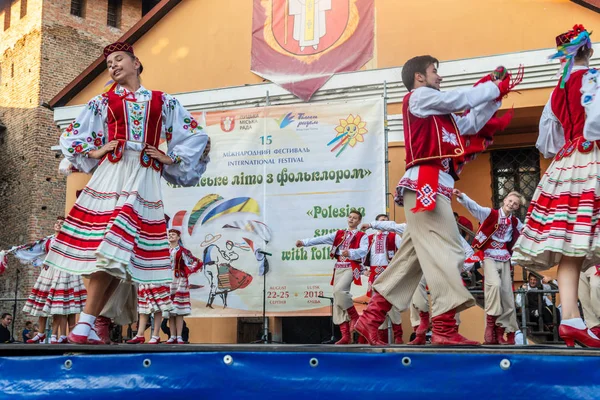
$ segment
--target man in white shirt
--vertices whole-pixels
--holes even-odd
[[[523,225],[520,220],[512,214],[525,204],[523,196],[517,192],[510,192],[503,200],[502,207],[495,209],[481,206],[459,190],[454,189],[457,200],[481,223],[473,241],[473,248],[479,252],[479,259],[483,259],[486,321],[486,328],[484,338],[486,345],[505,344],[514,344],[514,333],[518,330],[511,274],[511,264],[512,248],[518,237]],[[505,331],[507,335],[507,340],[503,339]]]
[[[351,333],[359,317],[354,305],[350,291],[352,283],[360,285],[360,272],[362,268],[362,261],[368,250],[368,239],[366,234],[357,229],[358,225],[362,219],[362,213],[353,209],[348,216],[348,229],[342,230],[326,235],[297,241],[295,247],[306,247],[325,244],[332,246],[330,254],[332,259],[336,259],[332,280],[334,304],[332,317],[334,324],[339,325],[343,337],[335,344],[342,345],[351,343]]]
[[[432,299],[432,343],[440,345],[476,345],[480,343],[466,339],[457,332],[455,320],[456,313],[473,306],[476,302],[464,286],[458,269],[464,262],[464,252],[460,243],[460,236],[454,218],[450,200],[460,163],[476,152],[470,153],[470,144],[476,144],[477,140],[466,141],[461,135],[476,135],[485,125],[499,108],[501,98],[510,90],[505,80],[497,81],[491,80],[471,88],[444,92],[440,91],[441,76],[437,72],[438,60],[430,56],[419,56],[410,60],[403,66],[402,75],[403,83],[410,92],[403,100],[404,132],[407,152],[406,157],[407,169],[397,188],[396,203],[406,207],[407,226],[400,249],[390,264],[373,285],[374,292],[367,308],[356,324],[356,330],[371,344],[378,344],[377,332],[388,311],[394,306],[401,310],[407,308],[423,274],[427,279]],[[453,114],[467,109],[471,111],[462,117]]]
[[[368,297],[372,296],[372,284],[386,268],[400,246],[402,240],[401,236],[407,224],[398,224],[393,221],[389,221],[387,214],[381,214],[376,217],[376,221],[366,224],[361,225],[361,230],[364,231],[370,228],[377,230],[377,233],[369,235],[369,251],[365,259],[364,266],[370,268]],[[393,344],[403,344],[403,335],[401,313],[395,306],[388,313],[388,317],[391,321],[394,340]],[[380,345],[388,344],[388,329],[386,320],[379,328],[379,335]]]

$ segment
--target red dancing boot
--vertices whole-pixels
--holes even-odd
[[[404,344],[403,339],[403,332],[402,325],[400,324],[394,324],[392,325],[394,336],[394,344]]]
[[[350,326],[349,322],[345,322],[339,325],[342,336],[340,340],[335,343],[335,345],[343,345],[350,344],[351,340],[350,333],[349,325]]]
[[[134,338],[126,342],[128,344],[144,344],[145,342],[145,337],[143,336],[135,336]]]
[[[426,343],[426,333],[417,333],[418,329],[418,326],[414,326],[416,327],[413,327],[415,334],[415,338],[407,344],[410,345],[425,345]]]
[[[559,328],[559,333],[560,337],[564,340],[567,347],[574,347],[575,343],[579,344],[580,346],[585,347],[600,348],[600,339],[595,338],[589,335],[587,328],[583,329],[578,329],[567,325],[561,324]]]
[[[504,338],[505,332],[505,328],[501,326],[496,326],[495,329],[495,337],[499,345],[509,345],[509,341],[505,339]]]
[[[499,344],[499,338],[497,334],[498,331],[496,325],[497,316],[486,315],[486,326],[484,336],[484,345],[495,345]],[[503,340],[504,329],[502,329],[502,341]]]
[[[364,337],[360,335],[358,335],[358,338],[357,343],[360,344],[368,344],[368,343]]]
[[[590,327],[590,331],[596,335],[596,336],[600,338],[600,326],[596,326],[591,328]]]
[[[103,344],[111,344],[110,335],[110,331],[111,319],[103,316],[97,316],[95,323],[95,330]]]
[[[505,341],[503,337],[504,331],[505,329],[502,327],[498,327],[503,330],[502,331],[500,335],[498,329],[497,331],[497,335],[499,343],[499,344],[504,345],[514,345],[516,344],[515,339],[515,332],[507,332],[506,334],[507,338]]]
[[[432,334],[431,343],[435,345],[452,346],[456,345],[471,346],[476,346],[481,344],[479,342],[470,340],[459,334],[456,328],[456,322],[455,318],[456,310],[450,310],[450,311],[432,318]]]
[[[408,343],[410,345],[426,345],[426,334],[429,327],[429,323],[430,323],[429,319],[430,315],[428,312],[419,312],[420,322],[418,326],[413,328],[417,337]]]
[[[378,339],[382,342],[389,344],[388,330],[387,328],[385,329],[379,329],[378,332]]]
[[[387,345],[387,343],[379,340],[378,335],[379,326],[384,322],[387,314],[392,307],[392,304],[387,301],[384,297],[374,290],[373,295],[370,300],[367,307],[358,321],[355,326],[355,329],[359,334],[365,338],[370,345]]]
[[[350,318],[350,333],[354,332],[354,329],[355,325],[359,318],[359,315],[354,305],[346,310]]]

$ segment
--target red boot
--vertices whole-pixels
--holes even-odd
[[[358,338],[357,343],[360,344],[368,344],[368,343],[364,337],[360,335],[358,335]]]
[[[369,345],[387,345],[387,343],[380,341],[378,337],[378,328],[385,320],[387,314],[392,307],[392,304],[387,301],[384,297],[374,290],[373,295],[370,300],[367,307],[355,325],[355,330],[368,341]]]
[[[600,338],[600,326],[596,326],[591,328],[590,327],[590,331],[596,335],[596,336]]]
[[[385,329],[379,329],[378,332],[378,339],[382,342],[389,344],[388,330],[387,328]]]
[[[335,343],[335,345],[341,345],[350,344],[351,340],[349,326],[349,322],[345,322],[339,325],[342,336],[340,340]]]
[[[506,345],[509,344],[508,340],[504,339],[504,332],[506,329],[502,326],[498,326],[498,324],[494,330],[494,334],[496,335],[496,339],[498,342],[498,344]]]
[[[497,331],[496,329],[499,344],[502,345],[515,345],[515,333],[513,332],[507,332],[506,334],[507,338],[508,339],[504,340],[504,334],[505,328],[501,327],[497,327]]]
[[[432,334],[431,343],[435,345],[453,346],[454,345],[475,346],[480,344],[480,342],[469,340],[458,333],[456,329],[456,323],[455,318],[456,310],[450,310],[450,311],[432,318]]]
[[[351,307],[345,311],[347,311],[350,318],[350,323],[349,327],[351,336],[351,340],[353,339],[352,336],[353,331],[354,333],[354,329],[355,325],[359,318],[359,314],[354,306]]]
[[[111,319],[103,316],[97,316],[95,323],[95,329],[102,342],[105,344],[111,344],[110,335],[110,331]]]
[[[402,325],[400,324],[393,324],[392,326],[394,334],[394,344],[404,344],[403,339],[403,332]]]
[[[416,327],[413,327],[415,334],[415,338],[407,344],[410,345],[425,345],[426,343],[426,333],[417,333],[418,331],[418,326],[414,326]]]
[[[574,347],[575,343],[576,343],[583,347],[587,347],[600,348],[600,340],[590,336],[587,329],[578,329],[567,325],[561,324],[559,328],[559,333],[560,337],[564,340],[567,347]]]
[[[495,345],[499,344],[499,338],[497,335],[498,331],[496,325],[497,316],[486,315],[486,326],[484,336],[484,345]],[[502,334],[501,336],[503,341],[504,330],[502,327]]]
[[[426,334],[429,327],[429,320],[430,314],[427,312],[419,312],[420,320],[420,324],[416,327],[414,329],[416,336],[413,340],[408,343],[410,345],[426,345]]]

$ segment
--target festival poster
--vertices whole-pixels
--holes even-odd
[[[260,76],[277,84],[307,102],[315,92],[321,88],[334,73],[354,71],[358,70],[373,57],[374,41],[374,0],[254,0],[253,15],[253,29],[251,59],[251,71]]]
[[[228,316],[256,316],[262,313],[264,280],[266,279],[266,310],[269,315],[330,315],[330,301],[318,296],[332,296],[331,278],[334,264],[329,255],[330,247],[325,245],[306,248],[295,248],[296,240],[322,235],[347,227],[347,215],[352,208],[365,214],[366,222],[385,210],[385,194],[384,103],[382,99],[325,104],[304,104],[223,111],[195,115],[205,126],[212,142],[211,161],[199,184],[190,188],[174,186],[163,182],[165,212],[170,218],[170,225],[181,226],[183,245],[204,262],[204,270],[190,276],[193,316],[202,317]],[[363,275],[363,286],[352,286],[353,297],[363,296],[367,289],[367,277]],[[273,254],[265,267],[259,249]]]

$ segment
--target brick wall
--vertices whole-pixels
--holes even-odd
[[[107,26],[107,0],[87,0],[84,19],[70,15],[70,0],[27,0],[27,15],[20,19],[21,0],[13,0],[11,11],[11,26],[0,34],[0,119],[8,129],[0,138],[0,245],[1,249],[35,240],[51,233],[56,216],[64,214],[65,178],[56,172],[61,156],[50,151],[50,147],[58,143],[59,132],[54,123],[52,111],[40,106],[41,102],[47,102],[76,77],[100,55],[103,47],[119,38],[141,18],[141,0],[123,0],[120,29]],[[15,289],[16,267],[21,269],[18,288],[18,297],[27,297],[40,271],[27,266],[22,266],[10,257],[7,274],[0,276],[0,298],[13,297]],[[32,317],[19,315],[23,303],[19,303],[15,333],[22,328],[23,321]],[[12,303],[0,303],[0,312],[7,310],[12,313]],[[0,11],[0,29],[3,29],[4,11]]]

